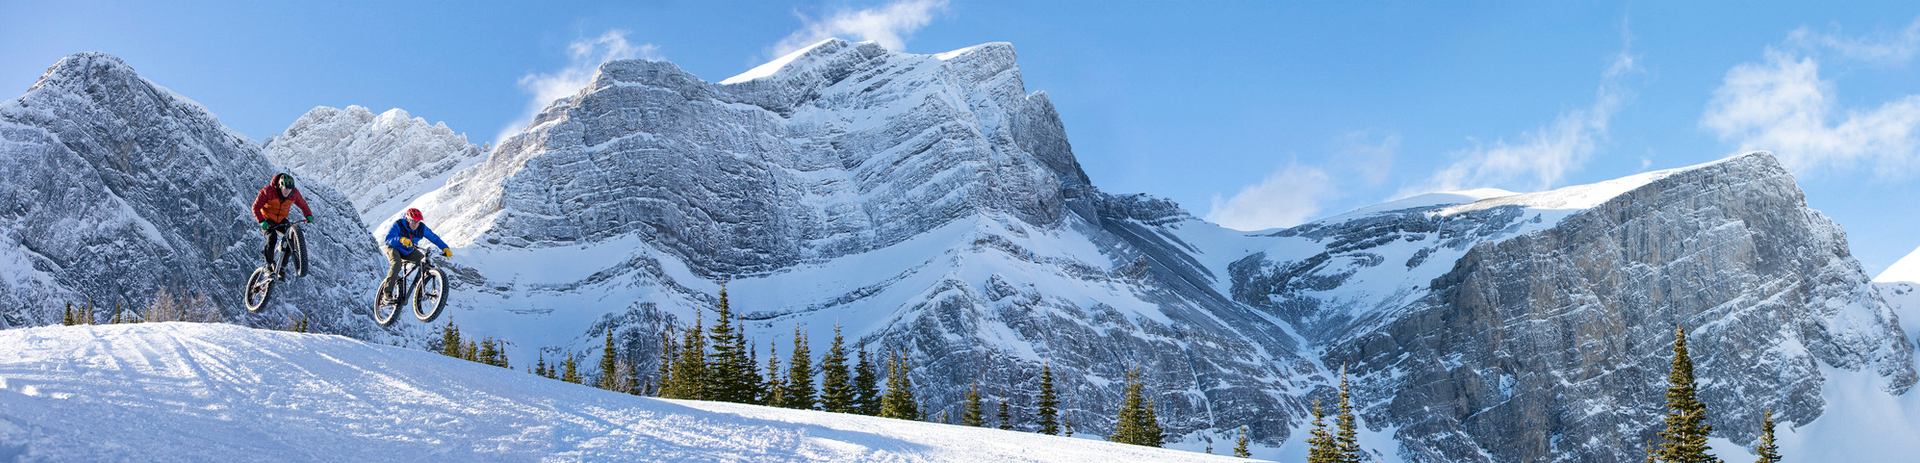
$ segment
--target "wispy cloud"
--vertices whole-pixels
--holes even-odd
[[[809,18],[802,15],[803,26],[779,41],[771,51],[771,55],[780,56],[827,38],[840,37],[849,37],[862,41],[872,41],[883,47],[894,50],[903,50],[908,39],[917,31],[931,22],[936,14],[944,10],[948,4],[947,0],[902,0],[873,8],[836,11],[823,18]]]
[[[1398,153],[1401,141],[1400,136],[1396,133],[1386,133],[1376,130],[1360,130],[1347,133],[1336,140],[1334,152],[1354,174],[1368,186],[1378,186],[1384,183],[1391,171]]]
[[[1790,46],[1804,50],[1833,53],[1845,59],[1873,64],[1895,66],[1907,64],[1920,50],[1920,17],[1899,31],[1881,33],[1860,37],[1846,36],[1836,32],[1818,32],[1806,27],[1802,27],[1791,32],[1786,42]]]
[[[1515,141],[1499,139],[1455,153],[1455,161],[1436,174],[1427,184],[1402,192],[1402,195],[1430,191],[1496,186],[1529,189],[1544,189],[1556,185],[1568,174],[1583,166],[1608,136],[1612,118],[1633,96],[1625,81],[1640,70],[1635,57],[1624,47],[1611,61],[1604,72],[1592,105],[1563,112],[1549,124],[1526,131]]]
[[[1206,220],[1226,227],[1241,230],[1257,230],[1297,225],[1319,214],[1325,202],[1338,195],[1335,183],[1330,175],[1322,169],[1291,162],[1271,173],[1260,182],[1243,188],[1230,198],[1223,200],[1217,196],[1213,197]]]
[[[597,37],[585,38],[573,41],[567,46],[568,63],[565,67],[551,72],[526,74],[518,81],[519,87],[532,95],[522,115],[507,125],[495,139],[496,144],[519,132],[543,109],[555,100],[572,95],[588,85],[601,64],[612,60],[629,59],[640,59],[659,60],[663,58],[657,46],[650,43],[635,44],[628,39],[629,31],[616,29],[607,31]]]
[[[1785,47],[1768,47],[1761,61],[1738,64],[1728,71],[1701,118],[1701,125],[1741,149],[1770,149],[1788,168],[1803,172],[1826,169],[1843,170],[1871,164],[1877,174],[1885,176],[1912,175],[1920,164],[1920,95],[1905,95],[1869,108],[1840,108],[1834,82],[1820,78],[1820,59],[1829,57],[1881,65],[1900,65],[1912,57],[1920,40],[1920,21],[1898,34],[1888,34],[1873,38],[1855,38],[1807,32],[1804,28],[1789,34]]]

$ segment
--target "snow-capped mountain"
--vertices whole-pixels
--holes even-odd
[[[792,333],[805,333],[819,353],[838,325],[857,349],[908,354],[923,410],[957,413],[963,390],[978,383],[990,402],[1009,398],[1018,418],[1030,414],[1036,371],[1051,364],[1070,420],[1085,434],[1108,431],[1127,370],[1140,368],[1176,446],[1197,448],[1246,424],[1274,456],[1296,459],[1308,403],[1329,399],[1333,377],[1344,368],[1356,381],[1366,446],[1388,461],[1637,461],[1656,427],[1672,331],[1687,328],[1723,456],[1751,442],[1764,408],[1788,422],[1788,455],[1867,455],[1890,448],[1858,440],[1920,411],[1911,341],[1897,321],[1903,291],[1871,283],[1848,253],[1843,232],[1804,203],[1792,177],[1765,153],[1537,193],[1473,190],[1406,198],[1265,235],[1235,232],[1195,218],[1169,200],[1101,192],[1080,170],[1061,120],[1044,94],[1027,92],[1010,44],[989,44],[938,54],[894,53],[870,44],[827,40],[715,84],[659,61],[605,63],[587,88],[554,104],[492,152],[399,150],[422,161],[386,164],[397,150],[360,147],[463,145],[409,140],[426,122],[401,116],[389,135],[344,113],[310,114],[270,144],[282,166],[310,166],[309,195],[353,211],[327,184],[353,185],[378,205],[357,208],[381,219],[410,203],[459,249],[448,265],[456,289],[445,317],[470,335],[504,338],[516,363],[568,354],[595,358],[609,329],[619,337],[619,350],[652,372],[661,332],[711,317],[722,282],[753,341],[789,350]],[[238,284],[258,243],[237,219],[226,233],[156,212],[123,226],[112,208],[90,208],[85,221],[223,249],[217,256],[104,267],[73,258],[77,250],[151,256],[48,232],[73,226],[44,205],[129,204],[132,211],[178,211],[161,199],[244,218],[246,198],[272,168],[248,145],[183,99],[128,83],[39,86],[7,109],[0,155],[21,159],[0,172],[43,183],[0,190],[0,221],[0,262],[34,272],[8,273],[0,297],[71,298],[93,280],[149,291],[162,276]],[[321,271],[328,293],[280,299],[326,301],[343,316],[361,306],[380,264],[364,230],[327,229],[340,248],[314,260],[352,266]],[[128,177],[122,141],[74,145],[72,141],[132,139],[137,162],[188,164],[139,173],[143,188],[217,184],[139,195],[108,181],[110,196],[30,196],[86,194],[87,175]],[[323,329],[369,338],[381,333],[341,318]],[[436,343],[426,328],[410,323],[396,343]],[[49,321],[44,312],[9,312],[14,324]],[[61,83],[98,72],[49,72]]]
[[[1652,172],[1590,185],[1331,219],[1281,231],[1271,249],[1232,264],[1237,298],[1276,311],[1324,347],[1323,363],[1349,366],[1366,398],[1368,423],[1393,429],[1407,459],[1422,461],[1630,461],[1658,429],[1673,329],[1686,328],[1716,432],[1744,445],[1757,435],[1762,411],[1772,409],[1781,421],[1812,423],[1828,409],[1822,394],[1832,370],[1867,377],[1887,397],[1907,394],[1916,380],[1911,344],[1903,337],[1892,307],[1881,298],[1848,252],[1843,233],[1822,215],[1807,208],[1791,176],[1767,153],[1753,153],[1688,168]]]
[[[238,301],[244,278],[260,263],[263,240],[249,213],[250,201],[275,171],[252,143],[225,128],[202,106],[143,79],[117,57],[83,52],[59,60],[20,98],[0,104],[0,211],[0,303],[6,308],[0,327],[58,322],[64,304],[92,301],[103,323],[116,307],[145,307],[159,291],[207,298],[223,310],[225,321],[278,328],[305,312],[318,328],[365,337],[375,336],[364,316],[352,313],[369,299],[380,263],[353,206],[334,189],[315,181],[301,188],[319,217],[304,229],[310,255],[310,276],[289,281],[276,290],[275,302],[261,314],[247,314]]]
[[[1220,462],[1248,460],[1075,438],[833,413],[707,402],[666,400],[619,394],[411,349],[375,345],[338,336],[267,331],[217,324],[156,323],[152,324],[28,328],[0,331],[0,455],[11,461],[433,461],[839,462],[856,461],[923,462]],[[113,430],[111,437],[79,430]]]
[[[397,215],[402,206],[416,197],[443,184],[450,175],[481,160],[482,150],[442,123],[431,123],[395,107],[377,115],[362,106],[349,106],[344,109],[322,106],[313,109],[298,119],[281,134],[269,140],[263,150],[268,159],[303,179],[316,179],[347,193],[364,223],[381,224]]]

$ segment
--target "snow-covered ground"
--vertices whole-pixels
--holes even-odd
[[[366,343],[338,336],[267,331],[222,324],[155,323],[151,324],[26,328],[0,331],[0,461],[747,461],[1024,462],[1245,461],[1226,457],[1018,432],[749,405],[655,399],[613,393],[420,351]]]

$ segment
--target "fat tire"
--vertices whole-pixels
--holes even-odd
[[[415,286],[415,292],[413,299],[414,313],[417,319],[424,323],[432,323],[444,311],[447,295],[447,283],[441,270],[437,268],[431,268],[421,273]],[[430,309],[423,303],[430,288],[435,294]]]
[[[243,304],[249,312],[257,313],[264,309],[271,298],[276,281],[272,278],[270,270],[265,265],[255,269],[248,277],[243,288]],[[259,301],[253,301],[255,284],[265,286],[260,290]],[[267,281],[261,282],[263,278]]]

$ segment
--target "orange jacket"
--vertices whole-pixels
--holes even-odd
[[[277,185],[279,178],[277,174],[269,185],[261,189],[252,205],[253,214],[256,220],[267,220],[275,222],[281,222],[286,220],[292,206],[298,206],[305,215],[311,216],[312,212],[298,189],[293,189],[291,194],[283,197],[280,193]]]

